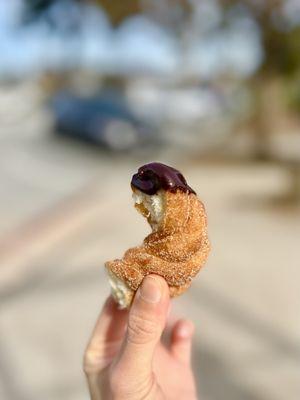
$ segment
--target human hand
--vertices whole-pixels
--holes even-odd
[[[130,311],[117,309],[117,305],[111,297],[107,300],[97,322],[84,356],[84,369],[87,379],[92,400],[183,400],[196,400],[197,398],[194,378],[190,363],[192,337],[194,328],[191,322],[186,320],[178,320],[172,328],[169,347],[161,343],[161,336],[165,328],[170,304],[168,286],[164,279],[155,275],[150,275],[145,278],[136,294]]]

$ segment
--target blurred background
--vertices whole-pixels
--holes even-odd
[[[119,1],[31,0],[0,0],[0,266],[0,397],[4,400],[82,400],[88,397],[81,366],[82,354],[100,308],[109,291],[103,268],[105,260],[121,256],[125,249],[140,242],[150,229],[133,209],[129,184],[131,175],[140,165],[153,160],[170,164],[181,170],[207,206],[212,251],[209,260],[186,295],[173,301],[175,311],[195,321],[194,366],[201,400],[295,400],[300,398],[300,263],[299,250],[300,228],[300,4],[298,0],[126,0]]]

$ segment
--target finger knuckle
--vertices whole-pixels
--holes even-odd
[[[90,373],[92,369],[94,369],[96,363],[96,359],[97,357],[95,353],[89,349],[84,353],[83,362],[83,369],[86,374],[88,374]]]
[[[102,369],[103,365],[103,358],[101,354],[99,353],[98,349],[92,347],[88,347],[85,352],[84,354],[83,361],[83,369],[84,371],[87,375],[93,373],[98,372]]]
[[[128,324],[128,341],[137,344],[143,344],[153,339],[157,336],[158,328],[157,322],[150,319],[145,316],[141,316],[136,314],[130,316]]]

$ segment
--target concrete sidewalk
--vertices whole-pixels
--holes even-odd
[[[134,156],[130,159],[111,157],[107,154],[85,146],[56,138],[44,128],[49,126],[46,114],[39,109],[19,113],[26,115],[21,121],[13,115],[0,134],[1,223],[0,228],[0,297],[1,303],[0,328],[0,399],[11,400],[75,400],[88,398],[81,366],[82,354],[94,322],[109,291],[103,268],[104,261],[122,255],[125,249],[140,242],[149,230],[144,220],[133,210],[129,183],[130,175],[145,159]],[[154,158],[178,166],[206,204],[209,218],[209,231],[212,244],[212,252],[206,267],[201,272],[186,295],[174,301],[174,311],[193,319],[197,327],[194,348],[194,365],[202,400],[298,400],[300,395],[300,326],[299,322],[300,296],[299,244],[300,230],[300,210],[280,206],[275,200],[284,191],[287,184],[286,176],[274,166],[195,165],[167,157],[163,151]]]
[[[82,353],[96,317],[109,290],[102,266],[105,260],[122,255],[124,250],[140,242],[148,231],[147,225],[133,208],[129,186],[130,175],[138,165],[138,161],[113,161],[77,148],[71,149],[64,159],[62,148],[51,142],[48,146],[41,145],[35,155],[33,169],[20,174],[31,178],[27,183],[12,179],[8,172],[4,178],[11,185],[1,209],[1,217],[4,221],[0,246],[1,278],[0,357],[0,398],[12,400],[82,400],[88,398],[81,368]],[[194,346],[194,364],[202,400],[298,400],[300,395],[300,327],[299,320],[300,298],[299,242],[300,232],[300,215],[298,210],[278,208],[268,201],[281,192],[285,184],[285,176],[274,167],[260,166],[211,166],[183,164],[178,165],[207,206],[212,252],[208,263],[186,295],[174,301],[174,310],[193,319],[196,325],[196,336]],[[18,206],[8,200],[18,198]],[[47,164],[42,155],[48,152]]]

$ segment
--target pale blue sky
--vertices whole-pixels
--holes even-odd
[[[72,4],[71,0],[62,0],[48,11],[48,16],[57,22],[59,30],[51,30],[44,18],[26,27],[17,27],[22,13],[22,0],[0,0],[0,51],[2,55],[0,62],[0,74],[5,75],[19,76],[38,73],[46,69],[67,69],[75,67],[84,67],[99,71],[132,73],[142,71],[146,73],[175,74],[183,70],[188,74],[198,75],[207,80],[221,73],[230,72],[242,77],[252,74],[260,64],[263,57],[258,30],[254,23],[249,17],[242,15],[232,21],[229,27],[221,31],[215,30],[220,18],[220,11],[215,0],[199,2],[194,17],[193,25],[186,46],[176,40],[169,32],[143,16],[138,16],[128,19],[117,29],[113,29],[102,11],[91,6],[79,6]],[[294,0],[290,0],[285,14],[293,14],[293,22],[300,11]],[[65,17],[66,13],[78,22],[78,32],[68,33],[69,25]]]

